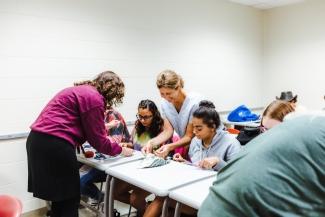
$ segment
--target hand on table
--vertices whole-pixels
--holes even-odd
[[[175,155],[174,153],[173,159],[174,161],[181,162],[185,162],[185,160],[181,155],[180,153],[176,153]]]
[[[209,158],[205,158],[198,163],[199,167],[203,168],[204,169],[211,169],[220,162],[220,159],[217,157],[207,157]]]
[[[134,155],[133,154],[133,149],[128,148],[126,147],[122,147],[122,150],[121,154],[126,157]]]
[[[168,155],[170,151],[171,151],[169,146],[168,145],[164,145],[162,146],[154,152],[155,156],[156,154],[157,156],[165,159]]]
[[[141,150],[142,153],[145,154],[153,153],[153,143],[152,145],[151,141],[148,141],[147,143]]]
[[[122,147],[130,148],[133,148],[133,144],[131,143],[120,143],[118,144]]]

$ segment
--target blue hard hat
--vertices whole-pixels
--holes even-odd
[[[257,115],[251,112],[252,111],[245,106],[246,105],[242,105],[238,107],[237,108],[230,112],[227,118],[229,121],[236,122],[255,121],[259,119],[259,115]]]

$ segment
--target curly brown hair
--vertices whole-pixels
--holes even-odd
[[[96,76],[97,77],[93,80],[87,80],[79,82],[74,83],[74,86],[85,85],[89,85],[94,86],[97,90],[104,98],[106,107],[109,108],[113,105],[117,105],[122,103],[123,101],[125,87],[123,82],[119,76],[113,72],[111,71],[105,71]]]

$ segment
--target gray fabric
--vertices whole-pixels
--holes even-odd
[[[168,102],[168,101],[164,99],[163,98],[161,103],[162,115],[163,117],[168,119],[168,120],[171,124],[176,132],[182,138],[185,134],[188,123],[191,122],[194,111],[198,108],[199,103],[202,99],[201,95],[196,94],[192,93],[187,95],[179,112],[179,114],[173,104]]]
[[[219,157],[221,161],[214,169],[219,170],[224,166],[225,166],[227,162],[234,158],[235,155],[240,152],[241,148],[239,141],[231,135],[226,131],[219,129],[216,134],[213,138],[211,143],[209,147],[205,148],[202,143],[202,140],[194,137],[191,142],[189,152],[189,156],[193,164],[194,163],[199,162],[205,158],[210,157]]]
[[[316,216],[325,216],[325,208],[324,204],[325,198],[325,117],[317,116],[302,116],[285,122],[260,135],[246,145],[243,151],[240,153],[219,172],[216,180],[210,189],[210,193],[200,207],[198,217],[208,217],[217,216],[221,217],[230,216]]]
[[[170,161],[171,160],[166,160],[157,156],[156,156],[153,154],[147,154],[144,159],[140,162],[140,167],[138,168],[150,168],[155,167],[162,166],[169,163]]]

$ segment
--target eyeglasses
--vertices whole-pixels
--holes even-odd
[[[138,120],[144,120],[145,121],[151,119],[153,116],[152,115],[148,116],[142,116],[138,114],[136,116]]]

